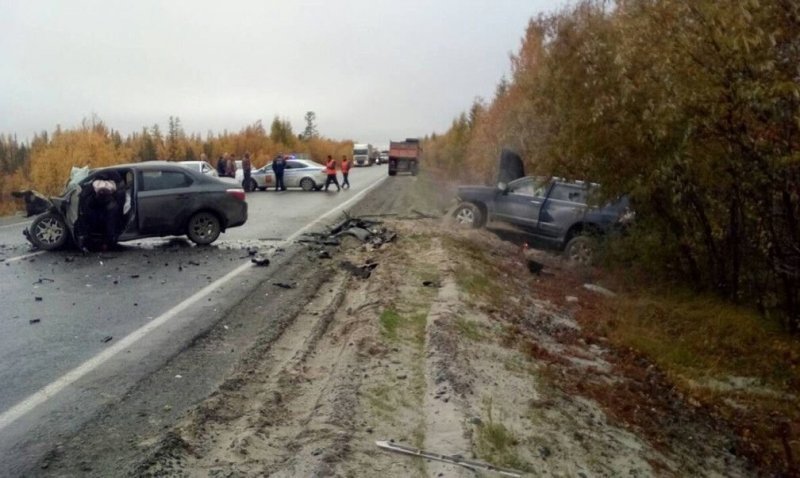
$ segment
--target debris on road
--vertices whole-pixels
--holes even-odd
[[[522,478],[522,472],[513,469],[498,467],[488,463],[465,459],[462,455],[445,455],[423,450],[385,441],[375,441],[376,445],[381,449],[397,453],[421,458],[436,461],[462,466],[474,472],[481,470],[492,471],[499,475],[518,478]]]
[[[345,260],[340,263],[341,267],[349,272],[354,276],[361,279],[365,279],[369,278],[372,272],[378,265],[377,263],[370,263],[358,266],[349,261]]]
[[[541,263],[531,259],[527,259],[527,266],[529,270],[532,274],[538,275],[542,275],[541,274],[545,266]]]
[[[261,255],[257,255],[252,258],[251,261],[253,263],[257,266],[261,267],[265,267],[269,265],[270,264],[270,260],[266,257]]]
[[[29,323],[32,324],[36,324],[41,322],[41,319],[37,318],[38,319],[33,319],[29,320]]]
[[[39,278],[37,281],[33,282],[33,285],[43,284],[47,282],[53,283],[55,280],[48,278]]]
[[[281,282],[275,282],[277,283],[273,283],[273,285],[281,288],[288,289],[293,289],[297,286],[294,284],[289,284]]]
[[[105,336],[102,341],[103,343],[107,343],[111,341],[114,338],[111,336]]]
[[[423,287],[440,288],[442,284],[438,281],[436,281],[427,280],[422,282]]]
[[[320,251],[318,255],[318,258],[323,259],[331,259],[331,255],[330,254],[327,250],[324,249]]]
[[[37,296],[33,299],[37,302],[41,302],[43,299],[42,297],[38,296]]]
[[[613,292],[601,286],[594,284],[587,283],[582,286],[588,290],[609,298],[616,297],[616,293]]]

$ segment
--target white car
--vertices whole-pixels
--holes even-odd
[[[218,173],[216,169],[209,164],[208,162],[204,161],[179,161],[178,164],[207,175],[215,177],[218,177]]]
[[[323,165],[307,159],[287,159],[284,171],[284,184],[286,188],[295,187],[299,187],[306,191],[319,190],[323,187],[327,179],[326,169]],[[245,186],[245,190],[253,191],[256,187],[262,191],[275,186],[275,176],[272,167],[272,161],[263,167],[252,171],[251,178],[252,184]]]

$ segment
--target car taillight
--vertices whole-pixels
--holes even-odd
[[[227,189],[226,193],[231,196],[238,200],[244,201],[246,196],[244,190],[242,189]]]

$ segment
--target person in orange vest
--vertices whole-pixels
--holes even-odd
[[[336,168],[336,163],[332,156],[328,154],[327,158],[326,169],[327,178],[325,186],[325,191],[328,191],[329,185],[333,183],[337,188],[338,193],[341,189],[337,179]]]
[[[343,181],[340,187],[350,189],[349,176],[349,172],[351,168],[351,161],[349,161],[347,156],[343,154],[341,162],[341,169],[343,176]]]

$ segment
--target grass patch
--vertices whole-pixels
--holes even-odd
[[[478,322],[465,319],[459,316],[455,321],[456,328],[460,335],[472,341],[478,341],[485,337]]]
[[[787,392],[800,392],[800,343],[785,335],[774,325],[765,320],[755,311],[728,303],[712,297],[700,296],[686,292],[655,295],[649,294],[620,300],[614,305],[609,318],[602,324],[604,331],[614,342],[631,347],[644,353],[664,368],[683,377],[698,379],[710,377],[743,376],[758,378],[763,384]]]
[[[742,435],[737,450],[759,464],[773,470],[785,470],[787,465],[786,446],[790,447],[794,456],[800,456],[800,442],[783,432],[788,423],[800,423],[800,410],[796,398],[800,393],[800,342],[781,331],[779,327],[751,309],[729,303],[715,297],[684,291],[665,291],[644,290],[630,296],[622,296],[582,322],[587,330],[607,336],[613,344],[622,349],[632,349],[652,360],[683,393],[704,404],[714,407],[720,416]]]
[[[491,396],[484,401],[486,421],[477,428],[476,444],[477,453],[480,458],[494,465],[513,468],[526,472],[530,467],[518,457],[516,450],[519,441],[515,434],[502,423],[494,421]]]
[[[388,309],[383,312],[379,318],[379,320],[381,327],[381,335],[385,338],[393,341],[397,339],[397,330],[402,319],[400,315],[393,309]]]
[[[397,408],[392,397],[392,387],[388,385],[379,385],[367,391],[366,396],[368,402],[371,408],[380,414],[384,415],[390,415],[394,413]]]

